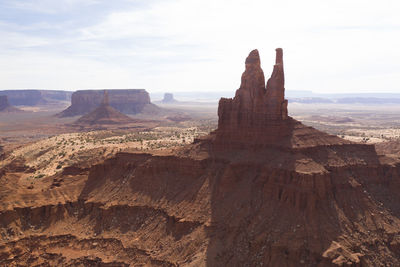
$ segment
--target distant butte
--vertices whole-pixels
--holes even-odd
[[[122,113],[127,114],[152,113],[156,113],[160,110],[157,106],[151,103],[149,93],[143,89],[111,89],[107,90],[109,95],[109,105],[116,110]],[[97,108],[102,103],[104,90],[78,90],[72,94],[71,101],[71,105],[66,109],[57,115],[59,117],[68,117],[87,114]]]
[[[174,103],[178,101],[176,99],[175,101],[173,94],[171,93],[165,93],[163,99],[162,98],[162,103],[166,103],[166,104],[170,103]]]
[[[134,120],[122,113],[118,111],[109,105],[109,99],[108,92],[104,91],[103,101],[97,108],[88,114],[84,115],[75,122],[76,125],[90,126],[94,125],[119,124],[125,124],[134,122]]]

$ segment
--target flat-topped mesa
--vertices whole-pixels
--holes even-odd
[[[151,103],[149,93],[143,89],[110,89],[106,90],[108,95],[109,105],[121,112],[127,114],[135,114],[147,112],[153,110],[157,110],[157,107]],[[59,117],[68,117],[87,114],[97,108],[104,101],[104,90],[78,90],[71,95],[71,105],[65,110],[58,114]]]

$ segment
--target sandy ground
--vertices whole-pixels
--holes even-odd
[[[93,131],[85,133],[70,133],[62,134],[40,140],[15,149],[6,159],[0,162],[0,168],[19,158],[24,159],[27,166],[36,169],[31,178],[40,178],[44,176],[49,176],[61,171],[63,167],[72,165],[84,156],[93,157],[97,155],[104,157],[109,157],[120,151],[131,150],[147,151],[169,149],[182,146],[193,141],[195,137],[207,134],[207,132],[196,127],[178,128],[180,127],[156,127],[151,131],[147,131],[131,133],[124,131]]]
[[[58,111],[47,112],[45,108],[40,109],[36,112],[11,115],[0,115],[0,141],[10,153],[0,163],[0,167],[5,165],[18,158],[26,160],[26,166],[33,167],[36,171],[30,176],[37,177],[52,175],[63,170],[63,166],[68,166],[87,157],[92,157],[96,154],[106,157],[113,155],[119,151],[132,150],[147,151],[169,149],[193,142],[194,138],[208,133],[216,128],[217,120],[215,103],[203,104],[180,103],[173,105],[164,105],[163,108],[188,115],[191,119],[180,123],[166,122],[159,124],[165,126],[153,128],[155,124],[148,129],[105,130],[78,132],[67,125],[77,119],[76,117],[61,119],[54,116]],[[380,106],[340,105],[311,105],[290,103],[291,116],[301,121],[305,124],[351,141],[363,143],[381,143],[400,139],[400,107],[390,106],[384,108]]]

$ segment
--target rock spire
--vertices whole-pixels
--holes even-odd
[[[107,105],[108,107],[109,103],[109,99],[108,92],[107,90],[104,90],[103,101],[102,100],[102,105]]]
[[[269,121],[279,121],[288,119],[287,102],[284,97],[284,80],[283,57],[283,52],[281,48],[276,48],[276,62],[274,66],[272,74],[266,85],[263,71],[260,64],[260,59],[258,50],[251,51],[245,62],[245,70],[242,75],[240,88],[236,92],[235,97],[231,99],[222,98],[219,103],[218,116],[219,114],[219,127],[223,127],[227,125],[230,127],[247,127],[267,125]]]
[[[287,100],[285,100],[284,95],[285,90],[284,85],[284,77],[283,56],[283,52],[281,48],[276,48],[276,62],[274,66],[272,74],[270,78],[267,83],[266,98],[267,113],[268,113],[270,118],[275,119],[285,119],[288,117],[287,104]]]
[[[251,151],[268,149],[273,148],[283,148],[287,149],[334,145],[351,144],[351,142],[341,139],[335,136],[320,132],[310,127],[304,125],[289,116],[288,115],[288,103],[285,97],[285,83],[283,59],[283,52],[281,48],[276,48],[276,58],[272,73],[266,84],[263,72],[261,68],[259,54],[257,50],[251,51],[245,62],[245,70],[242,75],[240,88],[237,90],[234,98],[221,98],[219,102],[218,113],[219,118],[218,123],[218,128],[210,134],[209,138],[204,138],[215,153],[233,155],[232,151]]]

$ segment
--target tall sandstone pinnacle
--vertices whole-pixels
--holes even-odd
[[[109,98],[108,91],[106,90],[104,90],[104,94],[102,102],[102,105],[104,105],[108,106],[109,104]]]
[[[283,60],[283,52],[281,48],[276,48],[276,59],[271,76],[265,86],[265,80],[263,71],[260,65],[260,58],[257,50],[252,50],[245,62],[245,70],[242,75],[240,88],[237,90],[234,98],[221,98],[218,109],[219,120],[217,129],[211,133],[209,139],[215,151],[221,152],[235,150],[261,149],[275,147],[294,149],[319,146],[351,144],[351,142],[341,139],[336,136],[321,132],[311,127],[304,125],[300,122],[288,116],[288,103],[285,97],[285,82]]]
[[[263,71],[260,65],[260,59],[258,50],[251,51],[245,62],[245,70],[242,75],[240,88],[236,92],[235,98],[231,99],[223,98],[220,100],[218,113],[219,117],[219,128],[228,125],[239,128],[245,128],[255,126],[266,126],[269,121],[278,121],[288,119],[287,102],[284,97],[284,82],[283,53],[282,48],[276,48],[276,62],[271,76],[265,87],[265,80]]]
[[[261,68],[260,59],[258,50],[251,51],[245,62],[245,70],[242,75],[240,88],[237,90],[234,98],[221,98],[219,104],[218,113],[219,119],[216,134],[216,142],[225,147],[249,145],[268,145],[275,144],[284,145],[283,140],[285,136],[290,136],[294,120],[288,116],[287,105],[288,103],[285,97],[283,57],[283,52],[281,48],[276,48],[276,60],[271,77],[270,77],[266,85],[264,74]]]
[[[284,77],[283,56],[283,52],[281,48],[276,48],[276,62],[273,69],[273,73],[267,83],[267,88],[265,96],[265,101],[267,109],[267,116],[271,119],[287,119],[288,117],[287,105],[288,101],[284,97],[285,88],[284,87]]]

